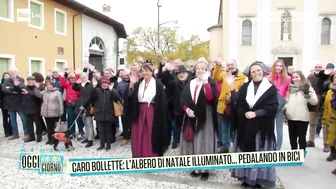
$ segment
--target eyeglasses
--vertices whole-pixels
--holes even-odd
[[[315,68],[323,68],[320,66],[315,66]]]

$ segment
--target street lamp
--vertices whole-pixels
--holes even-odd
[[[178,23],[178,21],[177,20],[164,22],[162,23],[160,23],[160,9],[162,6],[162,4],[160,0],[158,0],[157,4],[158,10],[158,16],[157,31],[157,52],[158,64],[160,61],[160,27],[163,25],[170,23],[175,23],[176,27]]]
[[[160,51],[159,53],[160,49],[159,51],[160,47],[160,41],[159,43],[160,39],[160,7],[162,7],[162,4],[160,0],[158,0],[157,4],[158,10],[158,23],[157,30],[158,34],[157,38],[158,36],[157,43],[157,52],[158,64],[160,64]]]

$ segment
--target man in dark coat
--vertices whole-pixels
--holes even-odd
[[[37,88],[35,85],[35,77],[30,75],[27,79],[27,81],[28,85],[23,87],[24,88],[14,87],[17,89],[13,89],[24,94],[23,101],[23,110],[26,115],[26,122],[29,134],[29,136],[27,140],[24,141],[26,142],[31,142],[36,140],[36,142],[41,142],[42,138],[42,128],[40,120],[40,116],[42,100],[36,96],[35,92]],[[34,129],[34,124],[35,122],[36,130],[36,136],[35,138]]]
[[[18,75],[18,69],[14,68],[10,70],[10,78],[6,80],[5,81],[2,87],[2,91],[5,93],[4,102],[4,108],[8,111],[10,118],[12,126],[13,135],[7,139],[10,139],[8,140],[18,139],[19,137],[17,118],[18,113],[20,117],[23,125],[24,135],[25,135],[24,140],[28,139],[28,130],[26,125],[26,121],[24,112],[22,111],[23,99],[23,95],[20,93],[14,90],[14,87],[18,87],[23,88],[24,86],[24,80],[20,77]]]

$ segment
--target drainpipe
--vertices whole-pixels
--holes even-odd
[[[86,12],[87,9],[86,8],[81,12],[79,12],[73,16],[72,28],[73,30],[73,68],[75,71],[76,67],[76,63],[75,65],[76,59],[75,54],[76,56],[75,50],[75,46],[76,48],[75,43],[75,17],[85,12]]]
[[[117,45],[116,60],[116,71],[118,69],[119,65],[119,36],[117,35],[116,45]]]

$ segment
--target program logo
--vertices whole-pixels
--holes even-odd
[[[46,152],[44,148],[40,148],[40,150],[36,150],[32,148],[28,151],[27,152],[24,146],[22,146],[20,155],[19,164],[19,169],[22,170],[34,170],[38,171],[39,174],[63,174],[64,172],[64,155],[63,157],[61,148],[58,149],[58,152],[54,153],[53,149],[51,148]]]

